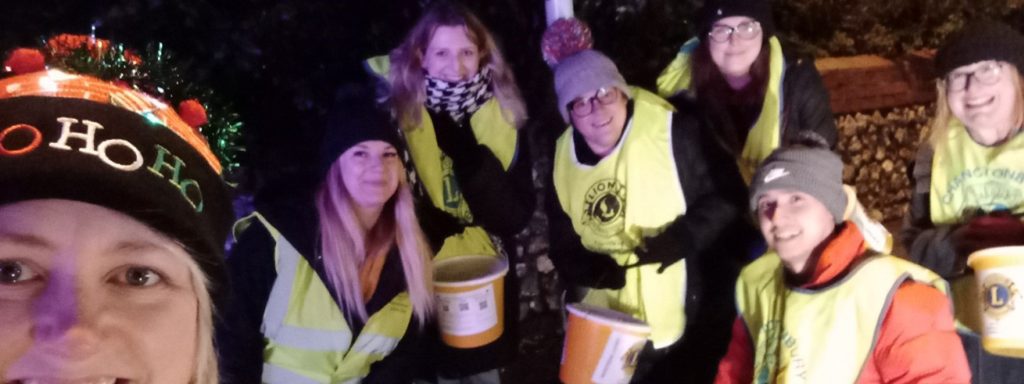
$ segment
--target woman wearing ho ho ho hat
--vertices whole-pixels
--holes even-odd
[[[218,373],[212,335],[213,312],[225,282],[222,248],[232,219],[231,205],[220,162],[196,128],[206,119],[184,119],[163,101],[123,85],[54,69],[79,57],[89,61],[89,67],[110,69],[111,60],[144,74],[150,69],[129,51],[92,37],[59,35],[48,46],[52,69],[44,70],[44,56],[38,51],[19,48],[5,65],[18,74],[0,81],[0,332],[0,381],[7,383],[218,383]],[[204,111],[194,100],[190,105]]]
[[[951,281],[954,290],[958,320],[972,329],[961,333],[977,383],[1016,383],[1024,373],[1024,360],[994,356],[981,349],[978,335],[980,324],[977,320],[977,293],[972,271],[966,268],[967,257],[976,250],[999,246],[1024,244],[1024,224],[1020,221],[1024,210],[1024,136],[1021,132],[1024,121],[1024,100],[1020,69],[1024,63],[1024,36],[1006,25],[993,21],[979,21],[968,26],[951,37],[936,55],[936,67],[939,73],[937,110],[929,140],[921,145],[913,170],[914,187],[910,210],[903,233],[903,240],[911,260],[930,268]]]
[[[236,224],[239,240],[227,262],[235,297],[217,331],[225,380],[234,383],[333,383],[344,382],[389,383],[410,382],[418,372],[417,367],[426,357],[420,353],[420,342],[433,311],[431,252],[417,222],[403,164],[399,154],[401,142],[387,112],[377,110],[369,96],[350,101],[333,112],[321,152],[320,168],[322,180],[314,193],[273,204],[257,203],[257,212]]]
[[[801,131],[814,131],[834,147],[838,137],[828,96],[813,61],[790,57],[784,50],[775,32],[769,0],[708,0],[696,16],[697,37],[685,43],[675,58],[662,72],[657,80],[658,93],[664,97],[684,93],[695,100],[713,120],[716,140],[739,161],[740,169],[748,183],[755,168],[773,150]]]

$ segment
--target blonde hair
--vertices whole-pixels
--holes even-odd
[[[467,36],[480,50],[481,69],[485,67],[490,69],[492,91],[502,107],[503,116],[517,128],[523,125],[527,117],[526,109],[512,71],[507,64],[489,31],[478,18],[464,8],[443,0],[430,8],[419,20],[409,33],[402,44],[393,50],[390,55],[391,70],[388,76],[391,104],[394,112],[404,130],[412,130],[420,125],[422,116],[421,109],[425,101],[425,80],[422,66],[424,53],[436,29],[441,26],[463,26]]]
[[[195,374],[191,382],[197,384],[217,384],[219,380],[219,373],[217,359],[214,346],[213,323],[214,309],[212,305],[212,299],[208,290],[209,283],[207,278],[193,258],[189,258],[187,264],[197,298],[198,310],[198,323]]]
[[[376,224],[364,233],[354,212],[352,199],[343,182],[343,169],[336,160],[328,172],[326,179],[317,194],[316,200],[320,224],[320,249],[328,279],[335,290],[338,300],[347,312],[356,315],[365,322],[368,316],[363,299],[358,270],[368,254],[396,244],[399,252],[407,289],[415,316],[421,327],[433,311],[433,294],[432,290],[433,272],[429,265],[432,254],[418,223],[414,210],[413,200],[404,171],[399,171],[399,186],[386,204]]]
[[[936,82],[936,108],[935,117],[930,127],[929,142],[934,149],[947,137],[950,120],[956,118],[952,113],[948,103],[945,76]],[[1015,127],[1021,127],[1024,123],[1024,84],[1019,71],[1013,64],[1006,63],[1012,70],[1008,71],[1010,78],[1014,85],[1017,101],[1015,108]]]

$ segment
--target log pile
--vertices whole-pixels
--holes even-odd
[[[836,122],[839,132],[839,141],[837,148],[845,163],[844,182],[856,187],[860,199],[873,219],[885,222],[901,219],[905,214],[911,193],[911,181],[908,173],[919,144],[926,136],[934,107],[930,104],[891,109],[887,111],[875,111],[869,114],[856,113],[837,116]]]

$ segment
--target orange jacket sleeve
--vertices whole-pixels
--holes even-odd
[[[861,375],[860,382],[878,382],[894,384],[911,383],[969,383],[971,375],[964,350],[955,329],[951,304],[946,296],[933,287],[915,282],[906,282],[897,289],[882,325],[873,355],[867,363]]]
[[[737,316],[732,329],[732,336],[726,354],[720,362],[715,380],[715,384],[737,384],[741,383],[746,384],[751,383],[753,378],[753,353],[752,342],[741,316]]]

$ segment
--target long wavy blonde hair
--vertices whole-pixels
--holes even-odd
[[[422,66],[424,53],[436,29],[441,26],[461,26],[465,28],[467,36],[480,50],[480,69],[490,68],[492,89],[502,108],[503,116],[516,127],[521,127],[527,117],[526,109],[512,71],[505,61],[490,32],[476,16],[463,7],[447,1],[441,1],[430,7],[411,30],[402,44],[393,50],[390,55],[391,68],[387,78],[390,85],[390,99],[393,110],[403,129],[412,130],[420,125],[422,116],[421,109],[425,101],[425,86],[424,71]]]
[[[320,224],[320,248],[327,276],[335,290],[338,299],[348,314],[354,314],[364,321],[368,316],[363,299],[358,269],[368,255],[396,244],[399,252],[408,293],[413,306],[414,314],[421,327],[434,310],[432,289],[433,273],[429,263],[432,254],[415,216],[413,201],[404,170],[398,170],[399,184],[395,192],[386,204],[376,224],[365,233],[355,215],[352,198],[343,181],[343,168],[337,159],[332,165],[323,184],[317,194],[316,201]]]
[[[933,148],[937,147],[947,137],[950,120],[956,118],[953,114],[948,104],[946,80],[943,76],[936,83],[936,110],[935,117],[930,127],[929,142]],[[1014,65],[1006,63],[1011,70],[1007,71],[1015,87],[1017,102],[1015,106],[1015,127],[1021,127],[1024,123],[1024,81],[1021,76],[1019,71]]]

